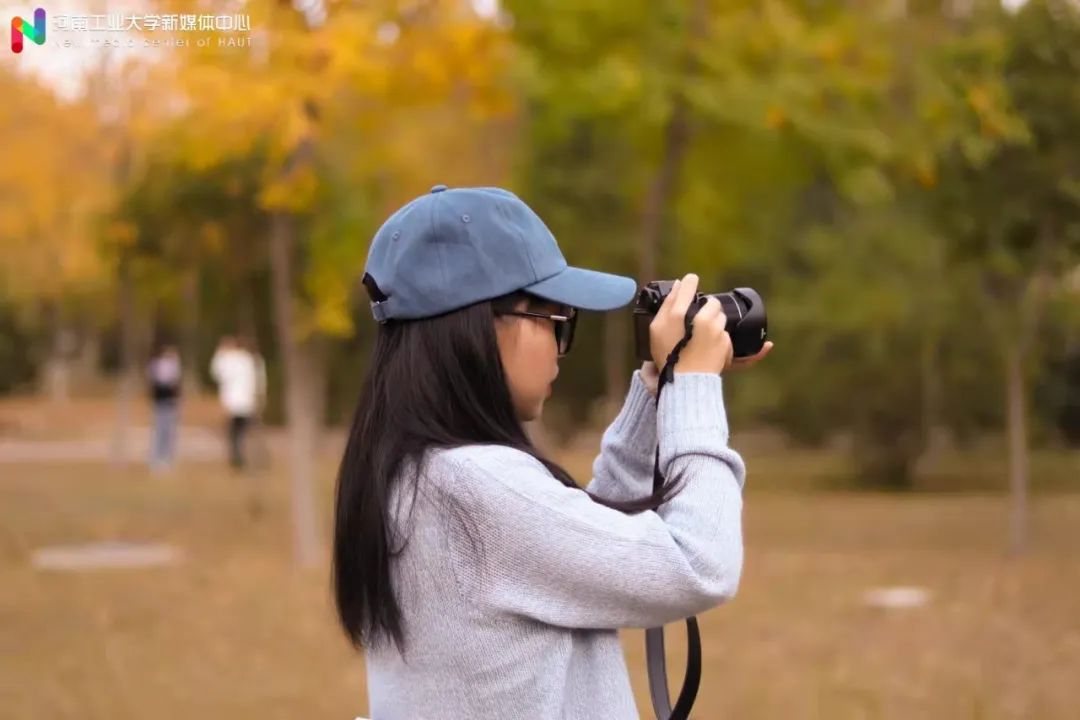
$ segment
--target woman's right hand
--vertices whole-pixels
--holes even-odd
[[[719,301],[711,296],[693,318],[693,331],[691,339],[682,349],[674,373],[722,373],[731,366],[733,358],[733,348],[730,337],[726,331],[726,316]],[[676,281],[673,287],[650,324],[650,347],[653,359],[661,373],[669,355],[676,345],[685,336],[685,316],[696,294],[699,280],[698,276],[691,273]]]

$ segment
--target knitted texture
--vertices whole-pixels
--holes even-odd
[[[564,487],[533,457],[501,445],[473,445],[428,453],[413,494],[398,493],[396,504],[401,553],[394,560],[393,577],[405,624],[406,644],[404,656],[390,644],[365,651],[371,714],[374,720],[496,719],[501,720],[618,720],[638,718],[617,629],[660,626],[705,611],[735,596],[743,563],[741,513],[745,465],[729,446],[721,376],[703,373],[680,373],[662,392],[658,407],[635,370],[625,404],[603,435],[588,491],[605,498],[628,499],[649,495],[658,438],[661,468],[668,480],[680,478],[682,491],[658,510],[629,515],[601,506],[580,490]]]

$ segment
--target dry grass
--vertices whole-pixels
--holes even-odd
[[[153,477],[138,467],[116,472],[103,465],[0,465],[0,718],[111,720],[127,718],[347,718],[366,711],[362,660],[351,652],[334,624],[326,568],[302,572],[290,567],[287,492],[284,476],[260,477],[267,512],[256,520],[247,513],[253,483],[213,465],[187,465],[171,477]],[[1080,674],[1080,495],[1042,494],[1033,503],[1034,546],[1027,558],[1005,556],[1006,506],[1002,497],[987,495],[904,496],[777,492],[754,489],[752,473],[746,508],[747,562],[739,598],[702,618],[707,663],[696,718],[823,718],[1062,719],[1076,717],[1076,681]],[[104,539],[163,541],[182,547],[188,560],[175,568],[44,574],[31,568],[30,555],[34,547]],[[929,607],[885,612],[864,607],[860,596],[869,586],[923,585],[934,594]],[[643,715],[647,717],[641,632],[626,634],[628,659]],[[809,470],[761,457],[759,466],[784,474],[794,485]],[[682,629],[671,627],[669,647],[673,674],[679,671]],[[327,453],[323,507],[327,509],[334,458]],[[582,476],[588,453],[565,459]]]
[[[299,572],[289,565],[289,526],[283,481],[267,477],[266,512],[258,521],[248,516],[249,480],[210,466],[191,466],[171,478],[152,477],[140,468],[118,473],[101,466],[0,466],[0,581],[5,589],[0,598],[0,644],[0,718],[251,718],[352,717],[362,706],[362,665],[334,631],[325,570]],[[74,573],[35,572],[28,561],[35,546],[112,539],[172,542],[186,553],[186,563],[172,568]]]

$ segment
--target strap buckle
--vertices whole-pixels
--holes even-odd
[[[381,324],[390,319],[389,314],[390,311],[386,308],[387,300],[381,301],[374,301],[370,303],[372,314],[376,321]]]

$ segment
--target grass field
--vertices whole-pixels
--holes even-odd
[[[304,572],[291,567],[287,488],[284,476],[240,477],[213,463],[188,463],[170,476],[153,476],[137,465],[119,472],[99,463],[0,463],[0,718],[110,720],[129,718],[351,718],[366,711],[363,665],[335,627],[326,567]],[[1003,496],[983,494],[894,495],[780,491],[770,473],[781,473],[793,487],[830,460],[779,465],[775,458],[748,453],[749,479],[745,511],[747,556],[742,588],[736,601],[703,617],[705,673],[695,718],[814,718],[1069,719],[1077,717],[1080,686],[1080,494],[1038,493],[1032,503],[1033,548],[1021,560],[1005,555],[1006,505]],[[172,543],[185,553],[185,561],[170,568],[65,572],[34,570],[29,557],[40,546],[115,539]],[[861,596],[869,587],[914,584],[932,592],[928,606],[887,610],[865,607]],[[641,632],[626,633],[627,656],[643,716],[648,718]],[[672,675],[681,672],[682,629],[672,626],[668,645]],[[248,512],[257,480],[265,510],[258,518]],[[326,510],[335,458],[328,450],[324,466]],[[589,453],[564,458],[582,476]],[[764,481],[755,488],[755,467]]]

